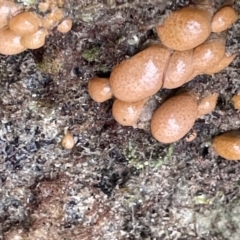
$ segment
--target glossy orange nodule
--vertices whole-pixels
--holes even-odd
[[[112,72],[110,78],[110,86],[113,94],[117,99],[128,102],[133,102],[141,100],[150,96],[156,93],[162,87],[163,83],[163,75],[168,61],[170,56],[170,52],[165,46],[158,44],[160,45],[154,45],[149,47],[130,58],[124,61],[115,67]]]
[[[115,120],[120,124],[124,126],[130,126],[135,127],[137,126],[137,122],[145,104],[147,101],[147,99],[140,100],[135,102],[126,102],[116,99],[114,102],[112,109],[112,113]]]
[[[221,32],[227,29],[236,21],[238,17],[238,13],[230,6],[225,6],[221,8],[214,14],[211,24],[212,32]]]
[[[215,137],[213,140],[213,147],[217,154],[227,160],[240,160],[240,131],[230,131],[228,132],[227,132]]]
[[[0,31],[0,54],[9,55],[14,55],[22,52],[27,49],[21,43],[21,37],[8,29]]]
[[[112,98],[112,94],[111,89],[109,83],[109,79],[107,78],[103,78],[95,77],[91,79],[90,79],[88,83],[88,92],[91,98],[95,101],[100,103]]]
[[[37,32],[42,23],[40,18],[36,14],[32,12],[27,11],[18,14],[11,19],[10,18],[9,25],[9,29],[19,36],[24,36],[32,34]]]
[[[207,10],[195,7],[188,6],[174,12],[169,16],[166,19],[162,25],[156,28],[158,35],[163,44],[171,49],[181,51],[192,49],[204,42],[207,39],[211,32],[211,22],[212,14]]]
[[[73,148],[75,144],[75,142],[73,136],[71,133],[66,133],[63,137],[61,143],[62,147],[66,149],[70,149],[69,150]]]
[[[187,134],[194,124],[194,123],[197,118],[198,110],[198,106],[197,99],[192,95],[188,93],[180,93],[180,94],[170,98],[163,103],[154,113],[151,122],[151,131],[153,135],[159,142],[164,143],[171,143],[179,140]]]

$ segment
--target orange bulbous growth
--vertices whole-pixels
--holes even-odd
[[[42,26],[47,29],[51,29],[55,27],[57,24],[55,21],[49,18],[48,17],[47,15],[42,21]]]
[[[230,6],[224,6],[217,11],[213,17],[211,26],[212,30],[212,32],[221,32],[227,29],[236,21],[238,17],[238,13]]]
[[[240,160],[240,131],[229,131],[218,136],[214,137],[213,142],[213,147],[214,149],[217,153],[219,155],[227,160]]]
[[[172,13],[164,22],[163,25],[157,27],[156,29],[159,37],[163,44],[168,47],[175,50],[181,51],[188,50],[194,48],[202,43],[207,39],[211,32],[211,20],[212,16],[211,12],[205,9],[194,7],[185,7]]]
[[[112,109],[112,113],[115,120],[120,124],[124,126],[130,126],[135,127],[137,126],[137,122],[145,104],[147,101],[147,99],[145,99],[135,102],[126,102],[116,99],[114,102]]]
[[[109,79],[107,78],[103,78],[95,77],[91,79],[90,79],[88,83],[88,90],[89,94],[94,101],[101,103],[108,100],[112,98],[112,94],[111,89],[109,83]]]
[[[19,36],[24,36],[32,34],[38,31],[38,30],[41,25],[41,20],[36,14],[32,12],[27,11],[25,12],[20,13],[9,20],[9,29]]]
[[[57,22],[63,19],[64,15],[64,11],[61,9],[57,7],[52,10],[52,11],[48,16],[48,18],[54,20],[52,21]]]
[[[210,69],[218,64],[224,56],[225,54],[225,41],[222,39],[214,39],[203,43],[194,49],[193,55],[194,69],[200,72],[204,72],[206,69]]]
[[[222,59],[221,59],[219,63],[215,65],[210,68],[205,69],[203,73],[206,74],[213,75],[211,74],[217,73],[223,70],[229,66],[233,61],[237,55],[237,54],[232,55],[228,56],[226,53]]]
[[[40,2],[38,5],[38,7],[39,11],[44,13],[45,12],[49,9],[50,5],[49,3],[45,2]]]
[[[206,114],[209,114],[210,113],[215,109],[217,102],[219,94],[217,93],[213,93],[215,94],[211,94],[201,99],[198,105],[198,116],[200,117]]]
[[[22,52],[27,49],[25,47],[20,43],[21,37],[17,35],[8,29],[7,29],[0,31],[0,54],[9,55],[14,55]]]
[[[162,45],[153,45],[135,55],[129,59],[125,60],[114,68],[111,74],[110,79],[110,85],[113,94],[117,99],[128,102],[134,102],[148,97],[154,94],[159,91],[163,84],[163,77],[170,55],[170,51]]]
[[[187,50],[185,51],[174,51],[174,52],[171,56],[169,62],[165,75],[164,81],[163,88],[169,89],[173,89],[182,86],[190,77],[193,73],[193,63],[192,65],[193,59],[193,50]]]
[[[240,95],[234,95],[231,100],[233,103],[234,108],[238,110],[240,110]]]
[[[62,139],[61,143],[62,147],[69,150],[73,148],[75,144],[74,138],[72,134],[70,133],[66,133]]]
[[[151,123],[151,131],[153,135],[159,142],[164,143],[172,143],[179,140],[187,134],[194,124],[197,117],[198,111],[198,105],[197,101],[195,97],[188,93],[182,93],[170,98],[159,107],[154,114]]]
[[[63,19],[64,15],[64,11],[63,10],[56,7],[52,10],[52,12],[45,16],[46,17],[42,20],[43,24],[42,22],[44,28],[51,29],[55,27],[58,23],[59,21]]]
[[[6,0],[4,1],[5,0],[1,1],[0,2],[0,29],[4,29],[2,28],[7,27],[10,17],[14,15],[16,12],[20,10],[20,7],[15,4],[14,2]]]
[[[45,29],[43,28],[39,30],[36,33],[22,37],[20,43],[25,47],[29,49],[37,49],[45,45],[45,39],[48,34],[48,31]]]
[[[57,0],[57,4],[59,7],[63,7],[65,2],[65,0]]]
[[[58,25],[57,30],[62,33],[66,33],[70,31],[72,27],[72,20],[70,19],[66,19],[64,20]]]

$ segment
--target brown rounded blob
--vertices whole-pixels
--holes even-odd
[[[195,97],[188,93],[182,93],[169,99],[160,106],[156,111],[153,116],[151,123],[151,131],[153,135],[159,142],[164,143],[171,143],[179,140],[187,134],[194,124],[197,117],[198,111],[198,106],[197,101]]]
[[[37,49],[41,47],[45,44],[45,39],[48,34],[47,30],[43,28],[39,30],[36,33],[22,37],[21,40],[21,44],[25,47],[29,49]]]
[[[63,148],[68,149],[72,149],[74,147],[75,143],[73,136],[71,133],[66,133],[62,139],[61,144]]]
[[[57,5],[57,1],[55,0],[45,0],[45,2],[49,4],[49,8],[50,10],[55,9]]]
[[[46,12],[49,8],[50,4],[46,2],[41,2],[38,4],[38,8],[40,12]]]
[[[218,64],[224,56],[225,52],[225,41],[221,39],[214,39],[216,40],[211,40],[202,44],[195,48],[193,53],[194,69],[202,72]]]
[[[47,17],[49,16],[46,16],[42,21],[42,26],[47,29],[51,29],[55,27],[55,26],[58,24],[51,19]]]
[[[13,15],[20,9],[14,2],[8,1],[0,1],[0,29],[1,29],[7,26],[10,18]]]
[[[64,15],[64,11],[62,9],[55,7],[57,8],[54,8],[50,14],[49,13],[48,18],[54,20],[52,21],[57,22],[63,19]]]
[[[120,124],[124,126],[129,126],[136,127],[138,119],[143,109],[145,102],[146,104],[147,99],[142,100],[135,102],[125,102],[118,99],[117,98],[114,102],[112,109],[112,113],[115,120]]]
[[[172,13],[165,21],[162,25],[156,28],[158,34],[163,44],[172,49],[181,51],[188,50],[194,48],[202,43],[207,39],[211,32],[211,13],[208,11],[203,9],[191,7],[185,7]]]
[[[237,55],[238,54],[235,54],[230,56],[229,57],[226,53],[219,63],[214,66],[213,66],[210,68],[205,69],[203,73],[205,74],[209,74],[211,75],[215,73],[217,73],[223,70],[229,66],[233,61]]]
[[[229,28],[238,18],[238,13],[230,6],[225,6],[223,7],[217,11],[213,17],[212,22],[212,24],[211,29],[212,27],[212,32],[221,32]]]
[[[45,17],[42,21],[42,24],[44,28],[51,29],[55,27],[58,23],[59,21],[63,19],[64,15],[64,14],[63,10],[56,7],[52,10],[53,11],[46,16]]]
[[[240,110],[240,95],[234,95],[231,100],[232,100],[233,104],[235,109]]]
[[[65,0],[57,0],[57,3],[59,7],[63,7]]]
[[[20,53],[27,49],[23,46],[20,42],[21,37],[17,35],[8,29],[0,31],[0,53],[6,55],[12,55]]]
[[[217,101],[219,94],[217,93],[213,93],[215,94],[210,94],[209,96],[205,97],[202,99],[200,101],[198,105],[198,116],[200,117],[206,114],[208,114],[212,112],[215,108],[217,103]]]
[[[193,66],[192,62],[193,50],[187,50],[185,51],[174,51],[174,52],[171,56],[169,62],[165,75],[164,81],[163,88],[169,89],[173,89],[182,86],[189,78],[192,75],[193,71]]]
[[[240,131],[229,131],[218,136],[214,137],[213,142],[213,147],[217,154],[224,158],[228,160],[240,160]]]
[[[70,19],[66,19],[64,20],[58,25],[57,30],[62,33],[66,33],[70,31],[72,27],[72,20]]]
[[[26,11],[27,12],[24,12],[20,13],[12,18],[9,22],[9,26],[10,30],[17,34],[17,35],[24,36],[37,32],[39,28],[40,25],[41,27],[41,20],[35,13]]]
[[[93,100],[100,103],[112,98],[112,94],[111,89],[109,83],[109,79],[107,78],[103,78],[95,77],[90,80],[89,79],[88,86],[88,90],[89,94]]]
[[[123,101],[132,102],[141,100],[154,94],[159,91],[162,86],[163,82],[163,77],[166,66],[170,56],[170,51],[162,45],[153,45],[135,55],[129,59],[125,60],[114,68],[111,74],[110,79],[110,85],[114,96],[119,99]]]

